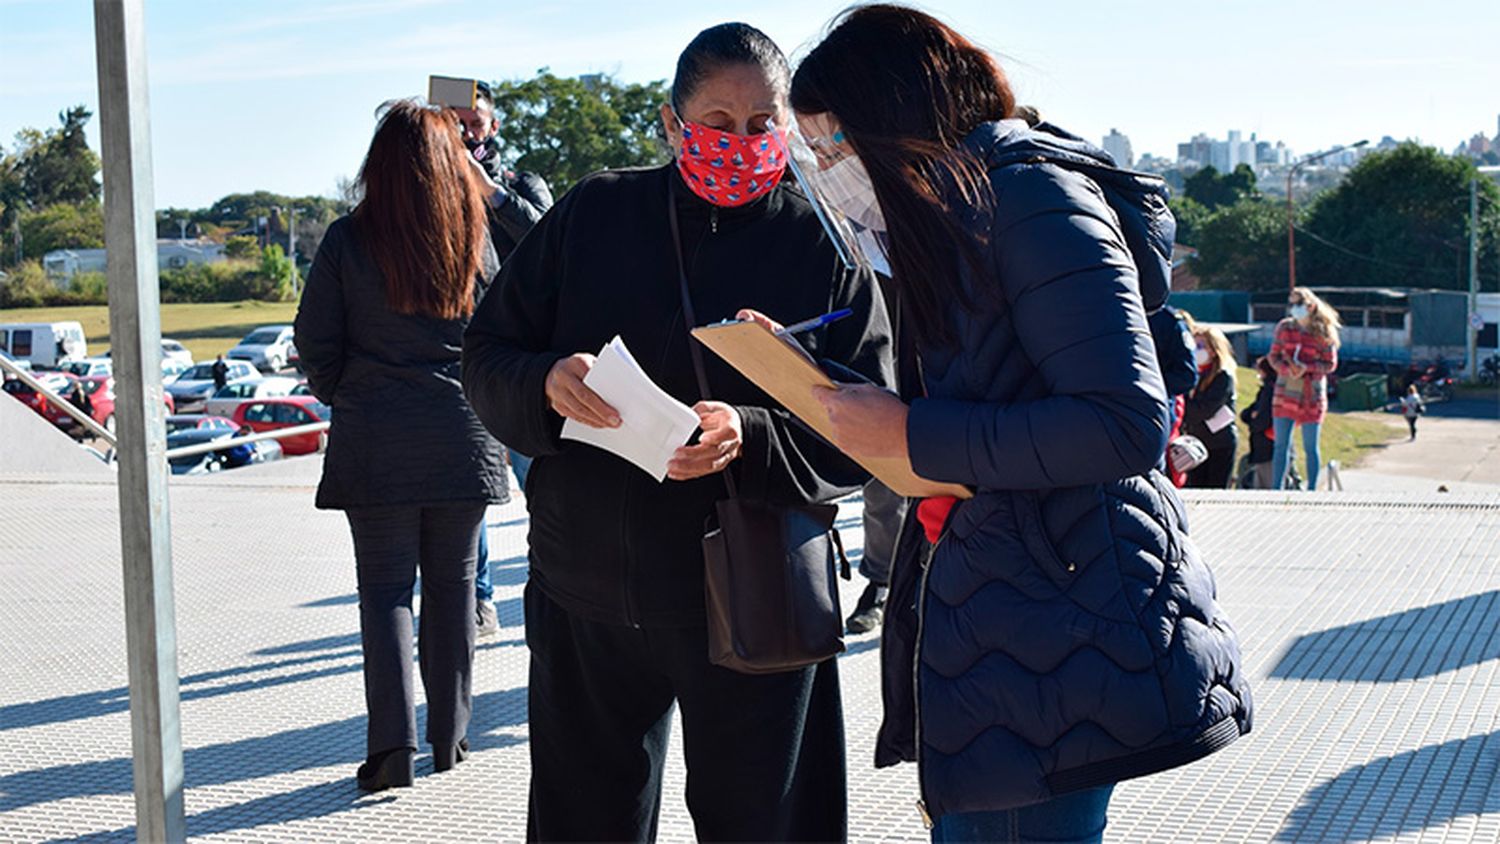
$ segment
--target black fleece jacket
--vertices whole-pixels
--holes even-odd
[[[576,185],[511,253],[493,290],[483,300],[465,335],[463,381],[476,412],[496,437],[535,459],[527,484],[531,578],[553,601],[590,620],[640,627],[700,625],[705,617],[701,536],[716,501],[728,496],[722,476],[661,483],[605,450],[558,438],[563,419],[548,407],[544,381],[555,361],[577,352],[595,353],[617,333],[653,381],[689,406],[700,399],[683,319],[666,202],[677,203],[695,315],[704,324],[728,318],[747,306],[789,323],[847,306],[855,315],[800,338],[812,353],[884,386],[892,383],[889,322],[872,278],[844,270],[803,195],[786,183],[756,202],[738,209],[715,209],[688,192],[673,166],[597,173]],[[712,398],[736,406],[743,420],[743,453],[731,466],[743,495],[779,502],[825,501],[858,487],[868,475],[807,429],[754,385],[705,349],[704,357]]]

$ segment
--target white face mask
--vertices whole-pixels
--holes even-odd
[[[1307,318],[1309,314],[1309,308],[1304,304],[1297,304],[1291,306],[1289,310],[1291,317],[1299,321]]]
[[[858,156],[848,155],[817,174],[817,181],[828,201],[848,218],[866,229],[883,232],[888,229],[876,196],[869,173]]]
[[[1197,366],[1201,369],[1208,366],[1212,361],[1212,356],[1208,351],[1201,347],[1195,348],[1195,358]]]

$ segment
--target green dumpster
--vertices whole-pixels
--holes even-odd
[[[1387,403],[1387,380],[1384,375],[1371,373],[1356,373],[1338,380],[1337,409],[1341,411],[1365,411],[1379,409]]]

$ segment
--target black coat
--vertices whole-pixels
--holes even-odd
[[[487,432],[465,399],[460,379],[460,353],[466,318],[449,320],[395,313],[386,305],[384,278],[362,245],[352,218],[344,217],[329,226],[311,269],[295,320],[295,340],[312,393],[333,409],[327,453],[315,504],[322,509],[345,509],[380,505],[483,501],[499,504],[509,500],[507,475],[500,445]],[[474,296],[480,297],[499,266],[493,250],[489,247]]]
[[[484,156],[479,161],[494,182],[501,186],[503,192],[489,205],[488,216],[491,239],[499,259],[503,262],[530,230],[555,203],[548,184],[538,175],[528,172],[516,172],[505,168],[501,162],[501,149],[497,139],[491,138],[484,145]]]
[[[1222,372],[1211,380],[1201,382],[1188,393],[1185,404],[1182,432],[1199,438],[1210,451],[1235,450],[1239,436],[1237,426],[1233,423],[1236,406],[1236,381],[1234,372],[1230,370]],[[1228,407],[1230,423],[1216,432],[1209,429],[1207,421],[1222,409]]]
[[[531,580],[568,611],[599,622],[647,627],[702,624],[705,616],[701,541],[705,520],[726,491],[722,476],[659,483],[619,457],[585,444],[558,439],[563,419],[548,407],[544,378],[559,359],[578,352],[595,353],[617,333],[655,383],[687,405],[699,400],[682,312],[666,202],[677,202],[696,318],[707,325],[749,306],[789,323],[847,306],[856,314],[801,338],[815,355],[843,364],[878,384],[891,383],[890,335],[886,312],[871,278],[844,270],[806,200],[785,183],[763,199],[739,209],[715,209],[687,192],[674,166],[598,173],[581,182],[545,217],[506,261],[496,287],[482,303],[465,337],[464,383],[476,411],[499,439],[535,459],[527,480]],[[744,452],[731,466],[744,495],[780,501],[828,500],[864,482],[865,473],[798,423],[755,386],[705,349],[704,356],[712,397],[738,407],[743,420]]]
[[[1240,418],[1247,425],[1249,440],[1249,463],[1269,463],[1273,458],[1274,442],[1267,433],[1273,426],[1273,404],[1276,378],[1263,378],[1253,403],[1241,411]]]

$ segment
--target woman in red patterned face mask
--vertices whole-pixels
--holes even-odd
[[[702,541],[705,520],[728,494],[727,475],[741,495],[787,503],[827,500],[862,485],[865,474],[795,422],[777,403],[712,355],[705,355],[706,398],[695,377],[686,313],[701,325],[755,311],[787,324],[847,307],[853,316],[798,337],[810,353],[882,386],[890,385],[890,329],[884,306],[870,276],[845,269],[806,197],[787,184],[785,145],[772,127],[788,125],[788,67],[773,41],[746,24],[726,24],[704,31],[683,51],[662,121],[674,160],[659,167],[600,172],[581,181],[537,224],[507,260],[496,287],[480,306],[464,348],[466,390],[481,418],[503,441],[537,458],[526,488],[531,528],[525,619],[531,662],[529,694],[531,767],[528,837],[533,840],[647,840],[654,837],[667,735],[674,704],[680,708],[695,834],[705,840],[841,840],[846,837],[845,757],[836,660],[776,674],[746,675],[709,663]],[[582,382],[600,348],[619,335],[650,379],[699,414],[701,435],[675,453],[663,483],[607,452],[558,436],[564,418],[598,428],[630,423]],[[692,309],[684,308],[680,279],[685,275]]]

